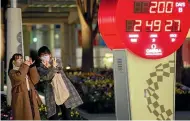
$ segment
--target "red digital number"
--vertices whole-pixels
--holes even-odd
[[[159,32],[161,29],[161,20],[155,20],[154,23],[154,30],[155,32]]]
[[[134,32],[138,32],[141,31],[142,21],[140,20],[135,20],[134,31]]]
[[[166,20],[162,31],[169,32],[180,32],[181,30],[181,21],[179,20]],[[147,32],[160,32],[162,28],[162,21],[160,20],[147,20],[145,24],[145,28]],[[137,32],[141,32],[142,31],[142,27],[143,23],[142,20],[132,20],[133,22],[132,26],[127,25],[127,29],[128,28],[130,27],[131,29],[129,31]],[[126,31],[128,32],[128,30]]]
[[[173,4],[175,3],[171,2],[166,2],[166,8],[165,12],[168,13],[172,13],[173,11]]]
[[[160,13],[164,13],[165,11],[165,2],[158,2],[158,11],[156,12]]]
[[[174,30],[178,32],[181,30],[181,21],[179,20],[174,20],[175,26],[176,27],[178,27]]]
[[[161,20],[153,20],[149,21],[146,21],[146,31],[153,32],[151,31],[157,32],[161,30]]]
[[[151,13],[172,13],[173,11],[173,4],[175,3],[172,2],[168,2],[170,1],[166,2],[160,1],[162,2],[160,2],[152,1],[151,4],[149,11]]]
[[[181,29],[181,21],[179,20],[166,20],[165,29],[166,32],[172,32],[170,31],[179,32]]]
[[[149,12],[152,13],[156,13],[157,3],[157,2],[152,1],[151,4]]]
[[[150,21],[146,21],[146,31],[150,31],[148,32],[153,31],[153,21],[152,20]]]
[[[166,20],[165,31],[167,32],[171,32],[172,30],[173,21],[171,20]]]

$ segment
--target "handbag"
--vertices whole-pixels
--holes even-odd
[[[58,105],[62,105],[69,97],[70,96],[69,91],[66,86],[61,74],[57,73],[56,73],[52,80],[51,85],[53,86],[53,90],[56,104]]]

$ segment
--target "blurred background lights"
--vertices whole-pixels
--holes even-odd
[[[33,38],[33,42],[37,42],[39,40],[36,38],[37,37]]]

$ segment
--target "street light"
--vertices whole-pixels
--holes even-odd
[[[33,42],[35,42],[35,43],[39,40],[36,38],[37,37],[33,38]]]

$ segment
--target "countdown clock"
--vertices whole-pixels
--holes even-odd
[[[119,39],[124,43],[127,48],[135,54],[141,57],[148,59],[159,59],[167,56],[171,54],[177,50],[183,43],[186,38],[189,28],[189,16],[190,11],[188,11],[188,0],[118,0],[116,8],[116,14],[115,12],[116,22],[116,33]]]
[[[124,43],[120,40],[122,39],[118,39],[118,36],[116,34],[117,29],[116,28],[117,24],[116,26],[116,20],[115,22],[116,16],[115,17],[116,8],[118,0],[101,0],[99,7],[98,16],[98,20],[99,30],[101,34],[101,35],[105,42],[107,46],[111,49],[119,49],[126,48]]]

